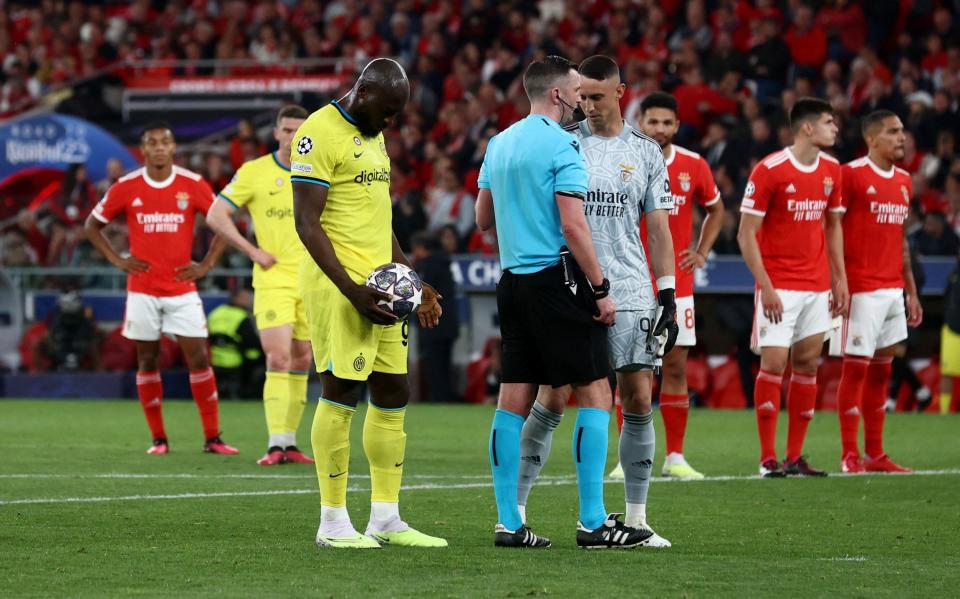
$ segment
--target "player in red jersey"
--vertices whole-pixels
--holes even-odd
[[[703,475],[689,466],[684,457],[683,450],[689,407],[686,367],[689,348],[696,345],[695,318],[693,293],[694,269],[703,267],[722,226],[724,206],[708,163],[700,155],[671,143],[679,128],[677,99],[667,93],[656,92],[648,95],[641,103],[640,125],[642,132],[660,144],[668,170],[675,208],[669,214],[669,225],[675,249],[677,318],[680,331],[674,349],[663,358],[662,370],[663,376],[660,397],[660,411],[663,419],[666,439],[666,455],[662,471],[662,475],[685,479],[701,479]],[[706,213],[697,243],[693,246],[693,203],[705,208]]]
[[[794,144],[761,160],[751,173],[741,207],[742,215],[738,237],[743,256],[757,283],[752,347],[760,349],[761,365],[755,388],[754,398],[761,447],[760,474],[769,477],[789,475],[825,476],[825,472],[812,468],[801,453],[809,422],[813,416],[816,399],[816,374],[825,334],[831,327],[830,289],[832,285],[834,314],[844,314],[849,300],[843,273],[841,170],[838,162],[820,150],[834,145],[838,129],[829,103],[815,98],[800,98],[790,111],[790,122],[794,138]],[[789,425],[786,458],[781,470],[775,447],[782,381],[790,357],[792,372],[787,398]],[[825,236],[824,220],[828,212],[827,231]]]
[[[216,237],[202,263],[191,262],[196,213],[206,214],[214,199],[211,188],[199,175],[174,165],[175,140],[167,123],[153,123],[144,128],[140,147],[147,166],[122,177],[108,189],[85,223],[87,238],[111,263],[128,274],[126,309],[122,335],[136,341],[138,358],[137,391],[154,441],[147,454],[167,454],[169,449],[162,418],[162,387],[158,364],[161,333],[176,335],[190,372],[190,387],[201,417],[205,437],[204,452],[236,455],[239,451],[220,440],[216,381],[208,359],[206,318],[194,281],[205,275],[217,261],[225,248],[225,243]],[[125,258],[119,255],[102,233],[104,226],[121,214],[125,216],[129,231],[130,255]]]
[[[838,410],[842,443],[841,471],[851,473],[868,471],[891,472],[910,472],[892,461],[883,450],[882,440],[886,393],[897,344],[907,338],[907,325],[918,326],[922,320],[922,310],[911,268],[904,227],[912,195],[911,178],[908,172],[894,166],[904,155],[905,134],[903,125],[897,114],[880,109],[868,115],[862,122],[862,133],[869,149],[868,155],[843,166],[843,227],[845,271],[851,296],[849,315],[844,321],[839,341],[844,358],[838,396]],[[861,458],[858,446],[858,430],[861,413],[864,421],[865,459]]]

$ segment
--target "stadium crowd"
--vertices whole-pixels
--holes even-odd
[[[679,99],[682,128],[676,142],[702,153],[710,163],[727,206],[738,207],[747,174],[758,159],[788,142],[785,114],[797,97],[810,94],[827,98],[836,109],[843,136],[834,151],[843,162],[862,154],[858,118],[874,109],[887,108],[903,115],[909,131],[903,167],[913,174],[915,199],[909,225],[911,244],[920,255],[957,255],[960,229],[960,163],[956,144],[960,131],[960,29],[957,3],[735,0],[705,1],[488,2],[484,0],[404,2],[186,0],[91,3],[45,0],[37,4],[10,2],[0,14],[0,56],[3,73],[1,112],[15,106],[24,92],[35,96],[112,65],[124,76],[151,74],[159,68],[167,75],[214,73],[186,66],[131,68],[134,61],[145,59],[250,59],[262,66],[243,66],[244,73],[275,73],[293,58],[343,58],[355,64],[377,55],[398,56],[409,70],[414,94],[403,116],[387,134],[393,169],[396,230],[406,249],[412,234],[424,229],[437,235],[447,252],[495,252],[496,239],[474,229],[473,212],[477,174],[489,137],[526,113],[519,75],[529,60],[555,52],[576,61],[594,53],[606,53],[620,62],[629,89],[622,103],[627,119],[635,122],[640,100],[651,91],[665,88]],[[82,167],[65,179],[62,193],[41,215],[24,214],[4,236],[4,264],[86,265],[100,262],[85,246],[78,228],[108,181],[87,181]],[[269,135],[242,121],[228,148],[200,155],[182,151],[178,162],[204,174],[215,190],[222,188],[243,161],[267,151]],[[736,253],[737,210],[729,210],[716,252]]]
[[[527,100],[520,83],[523,67],[534,59],[557,53],[577,62],[594,53],[605,53],[619,61],[628,90],[623,100],[624,117],[636,124],[641,99],[654,90],[668,90],[679,100],[681,129],[675,142],[704,154],[728,208],[715,252],[736,255],[739,208],[747,176],[758,159],[791,142],[785,115],[798,97],[812,94],[830,101],[842,133],[833,151],[843,163],[864,154],[858,120],[867,113],[884,107],[901,115],[907,128],[906,156],[900,165],[912,174],[914,195],[908,225],[910,245],[917,255],[956,257],[960,248],[960,4],[946,0],[920,3],[901,0],[848,1],[754,0],[627,0],[563,1],[414,0],[356,2],[344,0],[190,0],[87,3],[44,0],[36,2],[7,2],[0,16],[0,114],[11,114],[87,76],[106,70],[122,77],[345,72],[375,56],[396,56],[408,69],[413,95],[404,113],[385,134],[392,164],[395,233],[406,251],[418,233],[428,232],[445,252],[497,253],[495,233],[476,230],[473,213],[479,167],[489,138],[527,113]],[[82,223],[104,189],[124,173],[115,161],[105,181],[89,181],[82,166],[68,172],[61,192],[37,212],[23,211],[3,232],[2,265],[107,266],[82,235]],[[218,192],[242,163],[272,149],[269,129],[258,130],[248,121],[240,121],[232,140],[215,151],[180,151],[177,163],[201,173]],[[245,256],[229,251],[224,260],[231,266],[250,266]],[[109,229],[115,247],[124,247],[123,227]],[[215,59],[221,63],[152,63],[142,61]],[[199,236],[195,256],[202,256],[212,235]],[[95,277],[83,282],[86,287],[100,284]],[[329,59],[299,64],[293,59]]]

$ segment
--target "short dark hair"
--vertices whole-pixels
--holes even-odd
[[[169,130],[173,136],[173,129],[169,122],[162,120],[155,120],[148,123],[142,127],[140,136],[141,140],[149,131],[164,129]]]
[[[611,58],[605,55],[593,55],[583,60],[579,66],[579,71],[582,77],[591,79],[601,81],[620,76],[620,70],[616,62]]]
[[[568,59],[558,56],[552,55],[531,63],[524,72],[523,79],[523,85],[528,97],[531,101],[544,96],[549,89],[553,88],[558,80],[568,75],[571,70],[578,71],[577,65]]]
[[[308,118],[309,114],[306,109],[298,105],[288,105],[283,107],[278,111],[276,121],[277,124],[284,118],[291,118],[304,120]]]
[[[790,127],[794,131],[805,122],[819,119],[822,114],[833,114],[833,109],[829,102],[819,98],[809,97],[802,97],[797,99],[790,111],[789,116]]]
[[[651,108],[660,108],[670,110],[676,115],[678,112],[678,104],[676,99],[671,95],[665,92],[657,91],[649,94],[641,101],[641,115]]]
[[[864,137],[877,126],[881,125],[884,120],[891,117],[896,118],[898,115],[891,111],[884,109],[880,109],[870,113],[861,121],[861,132]]]

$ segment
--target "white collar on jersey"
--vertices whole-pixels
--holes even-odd
[[[895,166],[891,165],[891,168],[887,171],[882,170],[868,155],[865,158],[866,162],[875,173],[880,176],[884,178],[889,179],[893,178],[895,171]]]
[[[816,160],[812,165],[805,165],[800,162],[793,153],[789,146],[785,150],[785,151],[792,165],[798,170],[804,173],[813,173],[818,169],[820,160],[819,150],[818,152]]]
[[[156,181],[150,178],[145,167],[143,169],[143,178],[148,185],[156,189],[162,189],[168,187],[174,180],[177,174],[177,168],[175,165],[171,170],[171,174],[164,181]]]
[[[675,146],[671,142],[670,149],[670,153],[669,157],[665,157],[665,165],[670,166],[675,158],[677,153]]]

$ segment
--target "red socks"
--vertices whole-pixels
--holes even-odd
[[[842,456],[853,454],[859,456],[858,438],[860,418],[863,407],[861,403],[866,385],[866,381],[871,362],[871,358],[856,356],[844,356],[842,366],[842,372],[837,393],[838,405],[838,412],[842,445]]]
[[[776,451],[775,447],[777,422],[780,409],[781,399],[782,374],[773,373],[761,369],[757,377],[754,394],[754,400],[761,450],[760,459],[761,463],[770,459],[776,460]]]
[[[212,368],[196,371],[190,373],[190,385],[193,398],[198,408],[202,423],[205,440],[219,436],[218,407],[218,398],[216,382]]]
[[[892,357],[872,358],[868,369],[862,397],[862,408],[864,424],[865,448],[866,456],[876,459],[884,454],[882,440],[885,415],[885,404],[887,389],[892,368]]]
[[[166,438],[162,415],[162,405],[163,391],[160,373],[156,371],[151,372],[137,372],[136,379],[137,393],[153,439]]]
[[[683,446],[689,411],[689,397],[685,394],[668,394],[662,393],[660,399],[660,410],[664,423],[666,442],[666,455],[673,453],[683,453]]]
[[[798,459],[801,455],[809,423],[813,418],[816,401],[817,387],[815,374],[802,374],[794,372],[791,378],[787,397],[789,421],[786,460],[791,461]]]

